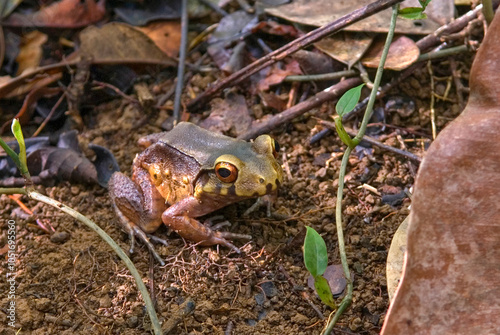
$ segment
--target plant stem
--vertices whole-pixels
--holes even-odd
[[[483,7],[482,12],[483,10],[483,14],[488,24],[489,25],[492,21],[494,17],[495,13],[493,9],[493,5],[491,0],[482,0]]]
[[[344,182],[348,161],[352,148],[347,147],[344,153],[339,174],[339,181],[337,193],[336,210],[336,225],[340,257],[344,273],[347,283],[347,292],[335,313],[334,317],[330,320],[328,325],[322,335],[328,335],[332,331],[334,326],[344,311],[352,302],[353,284],[351,280],[351,277],[346,255],[342,221],[342,205]]]
[[[349,156],[354,148],[361,140],[364,135],[376,97],[376,94],[382,78],[383,69],[390,45],[393,37],[399,8],[399,4],[392,6],[392,13],[390,26],[381,58],[374,82],[374,86],[371,93],[370,98],[358,133],[354,139],[355,145],[352,147],[348,146],[345,151],[342,160],[339,175],[339,182],[337,191],[336,212],[336,225],[340,257],[344,273],[347,283],[347,291],[332,319],[329,322],[322,335],[327,335],[331,333],[336,323],[345,310],[352,302],[353,285],[346,256],[342,220],[342,205],[344,182]]]
[[[155,310],[154,306],[147,289],[144,284],[142,278],[132,262],[122,249],[111,237],[94,222],[75,210],[49,197],[43,195],[35,191],[30,191],[26,192],[23,188],[23,192],[19,192],[26,194],[31,198],[52,206],[68,214],[78,220],[82,222],[96,232],[101,238],[107,242],[123,261],[131,273],[134,278],[143,298],[147,310],[151,320],[155,335],[162,335],[161,329]]]
[[[25,188],[0,188],[0,194],[6,194],[10,195],[15,194],[19,194],[28,195],[28,194]]]
[[[351,77],[356,76],[358,72],[354,70],[347,70],[343,71],[322,74],[304,75],[290,75],[284,78],[284,82],[299,82],[318,81],[322,81],[339,79],[343,77]]]
[[[375,79],[373,83],[374,86],[371,92],[369,101],[367,105],[361,125],[358,133],[353,140],[357,145],[360,142],[365,133],[367,125],[371,116],[377,93],[382,78],[383,70],[385,63],[394,34],[397,17],[399,8],[399,4],[393,5],[390,27],[387,36],[385,44],[381,57],[377,71]]]

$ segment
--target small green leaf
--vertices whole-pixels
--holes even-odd
[[[18,168],[20,171],[21,169],[21,163],[17,154],[13,149],[8,146],[4,140],[0,138],[0,145],[4,150],[11,158],[14,162]]]
[[[419,19],[427,19],[427,14],[423,13],[424,9],[419,7],[408,7],[400,10],[398,13],[399,16],[406,19],[416,20]]]
[[[304,262],[307,269],[312,275],[314,277],[320,276],[325,272],[328,262],[328,257],[327,252],[326,245],[323,239],[313,228],[306,226],[307,231],[304,243]]]
[[[315,277],[315,281],[314,284],[316,291],[322,302],[333,309],[335,309],[336,305],[327,280],[323,277],[321,276],[317,276],[319,277]]]
[[[341,117],[354,109],[360,98],[362,87],[366,84],[362,84],[358,86],[353,88],[352,88],[343,94],[343,95],[339,100],[336,105],[336,110],[337,114]]]
[[[20,168],[20,172],[25,176],[30,174],[29,173],[27,167],[26,150],[25,143],[20,124],[18,119],[14,119],[12,123],[12,127],[11,128],[12,132],[18,143],[20,151],[18,156],[21,164]]]

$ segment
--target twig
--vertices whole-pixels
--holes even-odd
[[[229,86],[237,85],[255,73],[266,67],[284,59],[284,58],[301,49],[312,44],[325,37],[344,28],[349,25],[376,13],[390,7],[396,3],[402,2],[400,0],[379,0],[364,7],[358,9],[322,27],[318,28],[263,57],[253,63],[222,80],[215,83],[204,92],[194,99],[189,102],[187,107],[192,113],[198,107],[205,103],[221,90]]]
[[[184,77],[186,57],[187,50],[188,32],[188,8],[187,0],[182,0],[181,21],[181,37],[179,59],[176,87],[174,102],[174,110],[173,114],[174,122],[176,123],[180,121],[180,114],[182,93],[184,84]]]
[[[427,62],[427,67],[430,78],[431,88],[430,86],[431,91],[430,104],[430,116],[432,135],[432,139],[435,140],[437,135],[436,133],[435,110],[434,106],[435,104],[435,87],[433,71],[432,70],[432,66],[431,62]]]
[[[50,120],[59,106],[62,102],[65,96],[64,92],[57,101],[55,105],[54,105],[49,113],[42,123],[40,125],[37,130],[33,133],[32,137],[34,137],[38,136]]]
[[[365,134],[361,141],[365,141],[384,150],[403,156],[413,161],[418,164],[420,164],[422,159],[416,155],[407,151],[396,148],[382,143],[374,138],[366,135]],[[335,124],[332,122],[321,120],[320,119],[320,123],[325,126],[332,130],[335,130]],[[356,136],[356,132],[353,130],[345,127],[347,133],[352,136]]]
[[[343,77],[352,77],[358,74],[355,70],[347,70],[346,71],[342,71],[330,73],[310,75],[292,75],[285,77],[284,82],[297,82],[318,81],[322,81],[339,79]]]
[[[457,69],[457,65],[456,61],[452,58],[449,59],[450,63],[450,67],[455,86],[458,102],[461,111],[465,107],[464,98],[462,94],[464,90],[464,86],[461,81],[460,75],[460,71],[458,70]]]
[[[248,131],[237,138],[248,140],[261,134],[266,133],[280,125],[290,121],[294,118],[314,108],[319,106],[325,102],[338,98],[346,91],[352,87],[360,84],[361,80],[358,78],[351,78],[345,80],[322,91],[305,101],[294,106],[289,109],[282,112],[253,127]]]
[[[123,92],[117,87],[113,85],[108,83],[95,80],[93,80],[92,83],[93,85],[110,89],[112,90],[124,99],[130,102],[135,104],[140,105],[140,103],[138,100],[131,97],[127,95]]]
[[[435,59],[440,58],[447,57],[455,55],[469,51],[469,48],[465,45],[459,45],[461,46],[452,47],[445,49],[427,53],[423,54],[418,57],[417,62],[421,62]]]

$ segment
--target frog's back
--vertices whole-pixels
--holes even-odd
[[[219,133],[209,131],[194,124],[189,122],[180,122],[170,131],[146,136],[140,140],[140,144],[148,146],[157,142],[163,142],[188,155],[194,158],[202,165],[211,164],[214,159],[223,153],[235,152],[241,150],[243,146],[250,148],[250,144],[245,141],[232,138]]]

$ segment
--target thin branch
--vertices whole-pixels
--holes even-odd
[[[258,124],[245,133],[239,136],[238,138],[247,140],[255,137],[261,134],[267,133],[271,130],[282,124],[286,123],[298,116],[314,108],[319,106],[325,102],[338,98],[346,91],[352,87],[360,84],[361,80],[358,78],[351,78],[345,80],[322,91],[307,100],[271,117],[264,122]]]
[[[177,76],[176,88],[174,102],[174,107],[173,118],[176,123],[180,121],[180,116],[181,100],[184,83],[184,77],[186,57],[187,50],[188,34],[188,0],[182,0],[181,25],[181,38],[180,47],[179,62]]]
[[[381,142],[370,136],[364,135],[361,141],[365,141],[370,144],[378,147],[384,150],[400,155],[409,159],[418,164],[420,164],[422,159],[416,155],[407,151],[396,148],[385,144]],[[320,124],[325,126],[334,131],[335,129],[335,123],[323,120],[319,120]],[[353,130],[345,127],[346,132],[351,136],[356,136],[357,133]]]
[[[351,77],[355,76],[359,73],[354,70],[347,70],[345,71],[341,71],[330,73],[319,74],[309,75],[291,75],[284,78],[283,82],[297,82],[318,81],[322,81],[339,79],[343,77]]]

